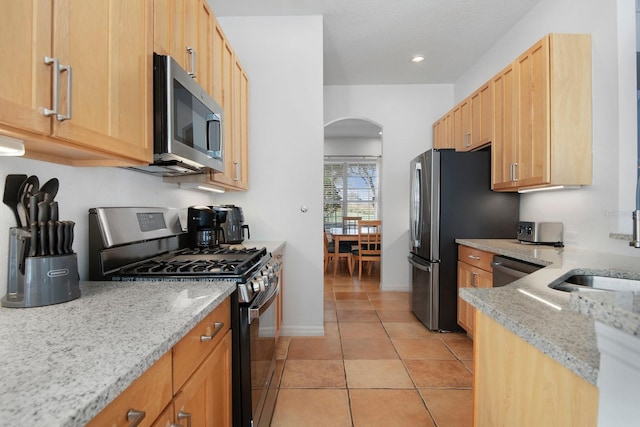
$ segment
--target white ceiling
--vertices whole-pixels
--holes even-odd
[[[323,15],[324,29],[324,85],[376,84],[412,84],[453,83],[468,69],[510,28],[540,0],[313,0],[208,0],[216,16],[258,16]],[[410,60],[415,54],[422,54],[427,60],[415,65]]]

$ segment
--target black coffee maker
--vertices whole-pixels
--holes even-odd
[[[214,247],[218,246],[220,229],[216,213],[209,206],[193,206],[188,208],[187,228],[189,244],[190,248],[201,248]]]

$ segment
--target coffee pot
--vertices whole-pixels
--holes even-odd
[[[193,206],[188,208],[187,229],[189,242],[189,246],[193,248],[202,248],[218,246],[220,229],[218,225],[217,217],[216,213],[209,206]]]

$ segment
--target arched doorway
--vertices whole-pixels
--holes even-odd
[[[382,126],[374,121],[364,118],[348,117],[335,120],[325,125],[324,146],[324,188],[323,215],[325,232],[331,237],[331,229],[341,228],[346,217],[356,217],[365,220],[381,220],[382,200],[380,191],[382,144]],[[347,272],[345,256],[335,258],[334,262],[344,260],[339,264],[341,273]]]

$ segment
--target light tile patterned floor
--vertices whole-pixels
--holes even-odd
[[[324,427],[426,426],[451,427],[469,427],[472,423],[472,342],[465,334],[437,334],[426,329],[412,314],[410,308],[410,294],[406,292],[380,292],[376,270],[371,277],[364,275],[361,282],[344,271],[335,277],[329,273],[325,277],[325,337],[282,337],[278,345],[278,372],[281,372],[279,393],[271,427],[319,426]]]

